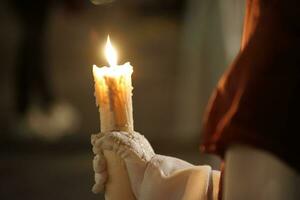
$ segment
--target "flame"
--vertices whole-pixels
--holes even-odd
[[[116,66],[117,66],[117,52],[113,46],[112,45],[110,41],[110,38],[108,34],[107,41],[105,48],[105,55],[108,62],[111,67]]]
[[[100,68],[95,65],[93,65],[93,73],[95,78],[101,80],[105,77],[119,78],[121,77],[130,78],[132,73],[133,73],[133,69],[129,62],[124,63],[126,64],[121,65],[117,65],[117,53],[110,41],[109,35],[107,38],[107,42],[105,48],[105,55],[110,67],[106,67],[106,66]]]

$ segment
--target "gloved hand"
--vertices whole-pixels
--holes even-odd
[[[100,133],[92,136],[91,140],[93,147],[93,152],[96,154],[94,158],[93,165],[95,173],[95,184],[92,190],[94,193],[98,193],[104,190],[105,184],[108,178],[107,174],[105,157],[103,155],[103,150],[109,150],[114,152],[122,158],[126,165],[133,192],[138,200],[154,199],[159,200],[167,199],[178,200],[183,198],[188,199],[192,196],[194,200],[198,197],[198,199],[207,198],[207,195],[212,196],[213,189],[212,184],[213,180],[218,180],[218,173],[213,174],[211,168],[208,166],[195,166],[189,163],[179,159],[155,154],[150,144],[144,136],[136,132],[131,133],[123,132],[112,132],[107,134]],[[196,188],[197,194],[193,193]]]
[[[93,192],[97,193],[103,190],[108,177],[107,176],[105,157],[103,155],[103,150],[113,151],[123,159],[126,165],[128,171],[129,177],[135,197],[139,195],[140,188],[143,178],[144,174],[147,164],[155,154],[150,144],[145,137],[140,134],[136,132],[131,133],[123,132],[110,132],[112,133],[105,134],[101,133],[96,135],[92,135],[91,139],[93,147],[93,151],[96,155],[93,162],[93,166],[95,173],[95,184],[93,187]]]

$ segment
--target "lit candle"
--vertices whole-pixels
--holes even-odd
[[[95,93],[97,105],[99,109],[100,115],[101,132],[109,134],[110,131],[122,131],[133,132],[132,99],[132,92],[131,75],[133,71],[132,67],[128,62],[123,65],[117,65],[117,51],[113,48],[108,35],[105,51],[106,57],[110,66],[111,67],[104,67],[98,68],[95,64],[93,67],[93,72],[95,83]],[[105,198],[108,200],[118,200],[123,199],[130,200],[135,199],[131,189],[126,167],[120,157],[110,151],[104,151],[104,155],[107,160],[107,168],[109,175],[105,190]]]

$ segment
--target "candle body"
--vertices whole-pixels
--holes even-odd
[[[132,68],[129,63],[125,63],[124,65],[120,66],[110,67],[106,67],[100,68],[94,67],[93,72],[95,80],[95,93],[98,109],[99,107],[100,117],[101,131],[106,132],[114,130],[121,131],[126,131],[130,132],[133,131],[132,99],[132,87],[131,80]]]
[[[108,68],[106,67],[100,68],[94,67],[93,71],[95,82],[95,91],[96,101],[99,109],[100,115],[101,132],[109,134],[110,131],[126,131],[130,133],[134,130],[133,125],[132,102],[132,86],[131,81],[132,67],[126,62],[123,66],[117,66]],[[111,151],[103,151],[107,161],[108,179],[105,190],[105,200],[118,200],[122,199],[127,200],[134,200],[135,198],[131,188],[131,186],[125,164],[122,159]]]

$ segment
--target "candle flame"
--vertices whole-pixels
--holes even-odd
[[[126,63],[122,65],[117,65],[117,53],[110,41],[110,37],[108,35],[107,40],[107,42],[105,48],[105,55],[110,67],[105,66],[100,68],[95,65],[93,65],[93,72],[95,79],[97,79],[101,80],[105,77],[109,77],[116,78],[116,79],[122,77],[127,79],[128,77],[130,78],[133,71],[132,67],[129,62]]]
[[[111,67],[116,66],[117,66],[117,52],[113,46],[112,45],[110,41],[110,38],[108,34],[107,41],[105,48],[105,55],[108,62]]]

